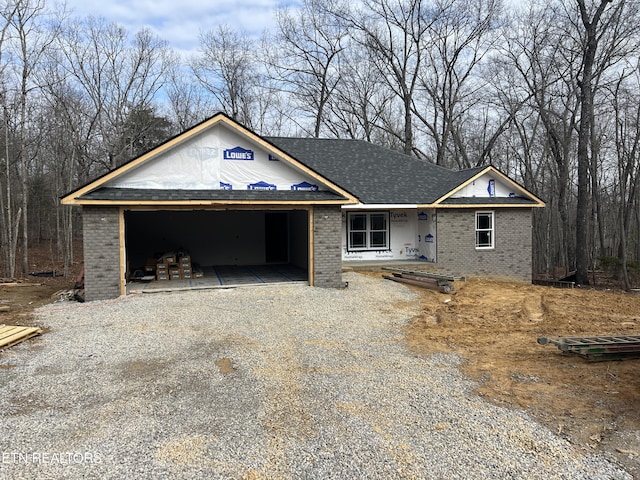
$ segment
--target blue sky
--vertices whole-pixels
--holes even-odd
[[[298,0],[248,0],[215,0],[211,1],[201,0],[66,0],[67,6],[74,16],[84,17],[89,15],[106,18],[123,26],[132,34],[145,26],[149,27],[162,38],[168,41],[171,47],[178,51],[189,52],[197,49],[199,32],[215,29],[218,25],[225,24],[235,26],[257,37],[266,29],[273,25],[273,14],[276,7],[284,3],[291,5],[298,3]]]

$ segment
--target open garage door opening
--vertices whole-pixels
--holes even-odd
[[[132,210],[124,212],[125,224],[125,242],[128,285],[134,282],[137,287],[146,290],[150,288],[204,288],[210,286],[284,282],[309,282],[309,212],[305,210],[165,210],[143,211]]]

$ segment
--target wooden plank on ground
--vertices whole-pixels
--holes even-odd
[[[393,271],[405,274],[420,276],[428,278],[443,280],[452,281],[465,281],[465,277],[461,276],[453,276],[435,273],[426,271],[418,270],[409,270],[383,266],[381,270]]]
[[[14,326],[0,325],[0,348],[8,348],[27,339],[42,333],[42,329],[35,327]]]
[[[395,276],[383,275],[383,278],[394,281],[402,283],[406,283],[412,285],[439,291],[442,293],[449,293],[453,291],[452,285],[440,286],[436,283],[432,282],[428,282],[416,280]]]
[[[569,288],[571,289],[575,287],[575,282],[555,280],[537,279],[533,279],[532,283],[537,285],[544,286],[548,286],[558,288]]]

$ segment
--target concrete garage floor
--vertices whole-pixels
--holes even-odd
[[[279,283],[308,283],[308,274],[306,270],[289,264],[276,265],[238,266],[215,266],[203,268],[204,276],[200,278],[177,280],[143,282],[139,281],[131,282],[127,286],[127,293],[148,293],[168,291],[193,290],[214,288]]]

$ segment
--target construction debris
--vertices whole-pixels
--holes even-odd
[[[455,290],[454,286],[450,283],[449,277],[445,278],[443,276],[426,272],[419,272],[403,271],[401,271],[392,273],[392,275],[383,275],[383,278],[424,288],[427,288],[440,291],[442,293],[450,293]],[[434,275],[438,278],[433,278]]]
[[[70,301],[84,302],[84,289],[79,289],[75,288],[73,289],[66,289],[60,290],[54,293],[51,297],[53,299],[57,302]]]
[[[556,345],[563,353],[569,353],[581,355],[591,361],[618,360],[636,358],[640,358],[640,336],[596,336],[592,337],[571,337],[553,338],[539,337],[536,342],[543,345],[551,343]]]
[[[37,327],[12,326],[10,325],[0,325],[0,349],[7,348],[12,346],[34,336],[39,335],[44,331]]]
[[[568,288],[570,289],[575,287],[575,282],[571,281],[554,280],[544,279],[533,279],[532,283],[536,285],[548,286],[556,288]]]
[[[401,269],[390,267],[382,267],[382,270],[384,270],[423,277],[442,280],[446,280],[451,282],[456,281],[465,281],[465,277],[461,276],[454,276],[442,274],[420,270],[411,270]]]

